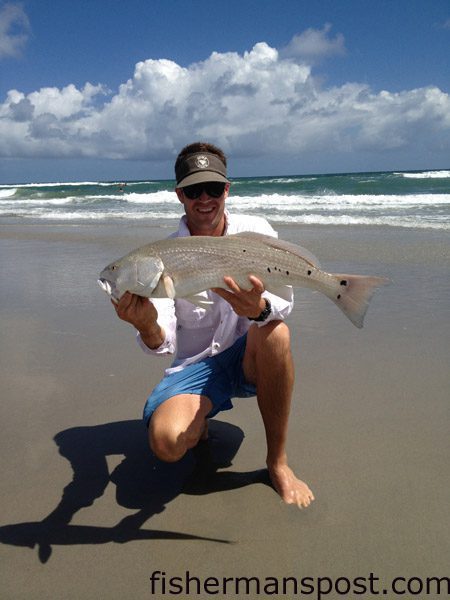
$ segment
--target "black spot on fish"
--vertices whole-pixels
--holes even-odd
[[[347,280],[342,280],[341,282],[340,280],[340,285],[343,286],[347,286],[347,282],[348,284]]]
[[[312,272],[311,270],[308,270],[307,274],[309,275],[307,276],[310,276]]]
[[[289,275],[289,271],[286,271],[286,275]]]
[[[270,267],[267,267],[267,270],[270,274],[271,272],[271,271]]]
[[[341,297],[340,293],[337,297],[337,299],[340,299]]]
[[[246,251],[246,249],[243,249],[244,254]]]

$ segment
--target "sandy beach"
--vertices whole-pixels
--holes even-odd
[[[234,410],[222,413],[212,422],[210,444],[191,453],[178,464],[164,465],[150,455],[141,418],[144,401],[169,361],[149,358],[137,347],[132,328],[119,320],[95,280],[100,270],[113,259],[143,243],[167,236],[174,227],[143,224],[62,225],[19,222],[1,226],[0,377],[1,384],[0,491],[0,596],[5,599],[136,599],[169,597],[169,578],[185,578],[186,571],[202,583],[199,594],[192,579],[189,597],[257,597],[256,579],[236,595],[230,581],[226,593],[219,593],[213,579],[245,577],[280,580],[280,589],[259,597],[282,598],[281,578],[330,578],[338,588],[321,597],[338,598],[347,581],[372,576],[381,595],[395,577],[412,578],[412,590],[428,577],[449,577],[450,550],[449,419],[450,361],[450,234],[429,230],[371,227],[277,226],[281,238],[300,243],[319,257],[324,270],[387,276],[394,282],[375,295],[362,330],[356,329],[329,300],[307,290],[297,291],[294,312],[289,318],[297,373],[290,428],[289,451],[291,466],[311,487],[317,499],[307,511],[285,506],[267,483],[264,434],[255,399],[236,400]],[[165,572],[166,590],[156,583],[150,579],[155,571]],[[345,597],[373,598],[369,591]],[[320,598],[316,589],[309,597]]]

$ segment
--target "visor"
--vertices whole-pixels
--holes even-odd
[[[178,165],[175,172],[177,184],[176,188],[182,188],[191,185],[210,181],[230,183],[226,176],[226,167],[220,158],[214,153],[202,152],[187,155]]]

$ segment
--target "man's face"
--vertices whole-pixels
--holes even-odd
[[[200,195],[196,198],[189,198],[190,190],[181,188],[175,190],[180,201],[184,206],[188,227],[192,235],[213,235],[218,236],[222,235],[225,225],[225,218],[224,214],[225,206],[225,201],[228,195],[230,184],[224,184],[223,192],[218,198],[208,192],[208,182],[202,184],[198,184],[202,189]],[[218,190],[213,189],[214,195]],[[217,183],[213,182],[216,187]]]

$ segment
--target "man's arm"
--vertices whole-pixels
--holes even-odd
[[[150,349],[155,349],[161,346],[165,339],[165,330],[157,323],[158,313],[152,302],[147,298],[126,292],[122,297],[117,305],[113,303],[113,305],[119,318],[133,325],[138,331],[144,344]]]

